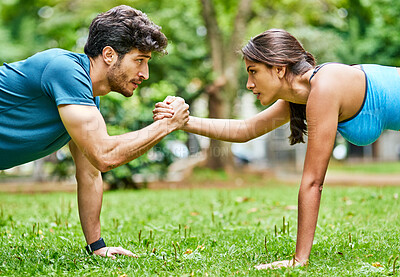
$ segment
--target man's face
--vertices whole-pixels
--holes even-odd
[[[133,50],[124,55],[122,59],[120,58],[111,66],[107,73],[107,76],[111,91],[114,91],[120,93],[126,97],[132,96],[134,91],[142,81],[148,79],[149,77],[148,61],[151,59],[151,52],[147,53],[143,53],[137,49],[133,49]]]

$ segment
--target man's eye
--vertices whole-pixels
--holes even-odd
[[[248,71],[253,75],[256,73],[256,72],[257,71],[253,70]]]
[[[143,62],[143,59],[138,59],[137,61],[139,64]]]

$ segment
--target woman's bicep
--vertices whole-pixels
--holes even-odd
[[[325,95],[321,95],[321,93],[315,93],[314,95],[310,96],[307,105],[307,110],[308,142],[303,174],[303,182],[319,182],[322,184],[324,179],[335,141],[337,130],[339,110],[339,105],[332,99],[330,99],[329,94]]]

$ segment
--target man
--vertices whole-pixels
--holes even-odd
[[[51,49],[37,54],[23,61],[7,64],[0,67],[0,169],[5,169],[43,157],[59,149],[68,142],[76,167],[76,176],[78,187],[78,205],[81,224],[88,245],[86,248],[89,253],[115,258],[114,254],[134,256],[132,252],[119,247],[106,247],[100,233],[100,213],[102,201],[102,180],[101,173],[122,165],[140,156],[152,147],[168,134],[184,125],[188,120],[188,106],[179,98],[174,107],[174,117],[155,122],[143,129],[117,136],[108,136],[105,122],[99,111],[99,97],[114,91],[130,97],[141,82],[149,78],[148,63],[153,52],[164,52],[167,45],[167,39],[158,26],[149,20],[145,14],[128,6],[122,5],[100,14],[92,21],[84,54],[79,54],[59,49]]]

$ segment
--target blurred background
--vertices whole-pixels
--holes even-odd
[[[227,118],[248,118],[265,108],[260,105],[250,91],[246,90],[246,71],[238,50],[252,37],[270,28],[285,28],[301,41],[304,47],[316,57],[318,63],[333,61],[349,64],[366,63],[400,66],[400,1],[384,0],[144,0],[107,1],[99,0],[0,0],[0,64],[21,60],[48,48],[61,48],[82,53],[90,23],[96,15],[120,4],[125,4],[144,11],[163,31],[169,39],[168,55],[154,57],[150,63],[150,79],[144,82],[133,97],[127,99],[113,92],[101,99],[101,111],[107,123],[109,134],[114,135],[139,129],[152,123],[152,110],[156,102],[161,101],[168,95],[182,96],[191,107],[191,114],[200,117]],[[305,144],[290,146],[288,140],[290,128],[286,125],[251,142],[240,144],[223,143],[179,131],[169,135],[145,155],[125,165],[104,174],[104,179],[111,189],[144,187],[149,183],[162,180],[175,182],[189,179],[194,169],[215,170],[223,174],[245,170],[256,172],[272,172],[276,174],[301,172],[306,148]],[[0,171],[0,183],[25,182],[64,181],[74,183],[74,165],[67,147],[43,159],[5,171]],[[357,162],[394,162],[400,158],[400,137],[397,132],[386,131],[372,146],[357,147],[346,142],[338,135],[332,159],[334,164],[345,164]]]

